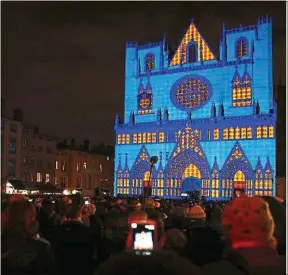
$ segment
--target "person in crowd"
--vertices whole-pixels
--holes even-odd
[[[268,275],[268,274],[279,275],[285,274],[285,258],[279,255],[276,249],[277,241],[274,236],[274,221],[270,211],[269,206],[261,197],[249,197],[244,196],[233,199],[225,208],[222,217],[222,230],[231,251],[227,251],[223,261],[217,262],[206,266],[204,270],[208,274],[211,272],[221,274],[229,269],[232,273]]]
[[[58,215],[54,209],[55,202],[52,198],[47,198],[42,201],[42,207],[38,217],[39,223],[39,230],[41,234],[46,239],[51,243],[53,243],[55,237],[55,233],[56,227],[60,225],[61,217],[62,216]]]
[[[187,244],[184,249],[182,255],[188,258],[194,264],[201,267],[210,263],[222,260],[222,255],[224,251],[225,245],[222,239],[222,237],[218,231],[210,227],[194,227],[190,233]]]
[[[275,229],[274,235],[277,240],[277,250],[280,255],[286,255],[286,210],[284,206],[283,208],[282,201],[278,198],[270,197],[268,196],[264,196],[266,197],[262,197],[269,205],[270,210],[274,221]]]
[[[160,240],[160,245],[162,249],[167,250],[172,250],[180,254],[183,250],[186,245],[187,241],[187,237],[185,233],[182,231],[178,229],[170,229],[164,233]]]
[[[54,263],[52,255],[52,250],[49,244],[35,237],[36,210],[33,204],[26,199],[20,199],[22,200],[11,201],[7,209],[5,222],[3,226],[2,239],[2,248],[1,261],[3,274],[52,274],[54,271]]]
[[[125,238],[128,228],[127,218],[120,210],[116,208],[112,208],[107,214],[103,222],[104,230],[104,235],[101,241],[99,249],[99,261],[102,262],[108,259],[113,253],[118,253],[124,249],[125,245]]]
[[[132,233],[131,230],[129,235],[128,233],[126,244],[126,251],[121,252],[111,256],[108,260],[96,268],[95,274],[156,274],[177,274],[181,269],[181,274],[188,274],[192,275],[197,274],[201,275],[201,270],[197,267],[192,264],[187,260],[181,257],[173,251],[163,251],[156,245],[150,253],[149,256],[145,255],[141,255],[141,251],[137,251],[133,250],[133,244]],[[146,221],[142,219],[146,216],[139,213],[139,220],[137,220],[136,214],[133,218],[129,218],[131,222],[142,223]],[[149,223],[151,224],[151,220]]]
[[[186,224],[187,234],[189,235],[191,230],[195,229],[201,227],[199,228],[205,227],[206,219],[206,214],[202,207],[196,204],[196,205],[193,206],[187,209],[186,216]]]
[[[74,204],[67,204],[64,209],[65,222],[61,224],[57,232],[55,246],[55,258],[57,269],[60,274],[92,274],[95,268],[96,264],[96,243],[90,228],[83,224],[82,217],[82,208]]]

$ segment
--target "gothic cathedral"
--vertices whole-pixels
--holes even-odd
[[[196,189],[201,190],[201,195],[213,200],[228,199],[242,192],[249,196],[256,195],[275,196],[276,112],[276,103],[273,97],[272,53],[272,25],[271,18],[265,17],[258,20],[257,24],[228,30],[223,26],[219,49],[220,57],[216,57],[192,20],[177,50],[171,60],[165,37],[160,42],[143,45],[126,42],[125,85],[125,102],[124,121],[120,121],[118,114],[115,121],[116,142],[115,157],[114,195],[120,194],[137,196],[143,193],[144,182],[150,178],[150,157],[158,156],[159,160],[152,172],[152,196],[167,198],[178,198],[184,193]]]

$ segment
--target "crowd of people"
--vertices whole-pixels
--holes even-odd
[[[19,195],[13,195],[2,206],[2,274],[68,274],[193,274],[280,275],[286,274],[286,216],[285,205],[278,202],[273,197],[239,197],[227,202],[159,200],[148,198],[144,200],[112,198],[96,203],[71,197],[32,199]],[[149,254],[141,253],[133,247],[134,237],[132,228],[145,223],[156,225],[153,234],[153,249],[149,249]]]

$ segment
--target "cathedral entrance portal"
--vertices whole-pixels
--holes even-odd
[[[182,176],[181,192],[183,193],[187,193],[196,190],[201,190],[201,175],[200,171],[197,166],[193,165],[195,164],[191,164],[186,167]]]
[[[188,193],[192,191],[197,190],[201,191],[201,180],[198,178],[190,177],[188,178],[184,178],[186,179],[182,180],[181,193]]]

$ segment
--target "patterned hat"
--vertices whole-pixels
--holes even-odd
[[[227,205],[224,209],[222,217],[222,223],[223,233],[228,236],[232,243],[239,242],[245,242],[249,241],[258,242],[262,242],[266,243],[274,240],[273,236],[274,230],[274,222],[270,211],[269,206],[262,198],[258,197],[248,197],[244,196],[236,198]]]
[[[188,210],[186,215],[188,219],[199,220],[204,219],[206,218],[206,214],[202,207],[199,206],[199,205],[195,205]]]

